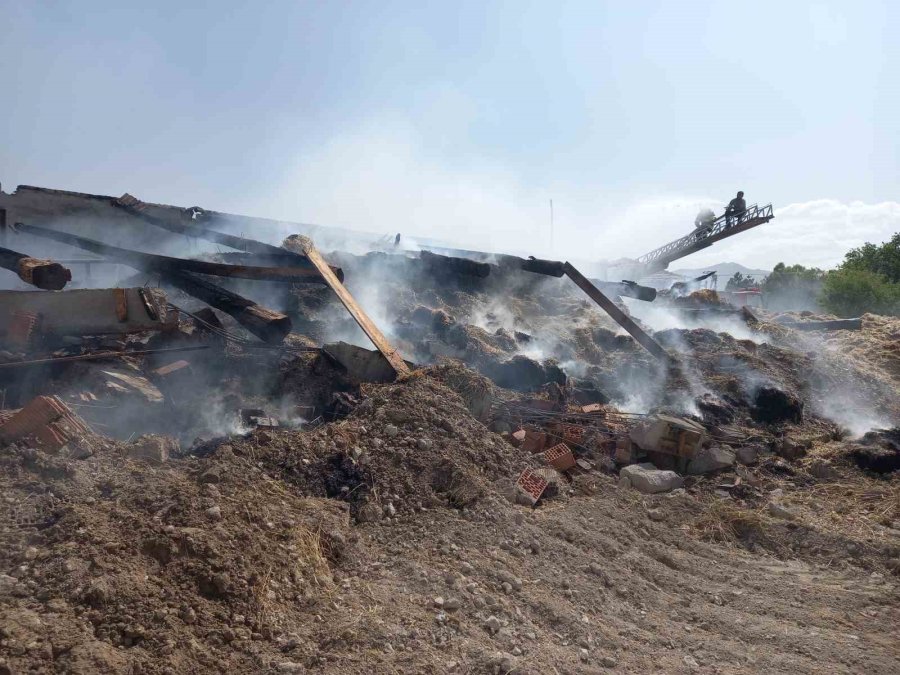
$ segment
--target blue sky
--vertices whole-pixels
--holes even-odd
[[[900,230],[897,188],[900,183],[900,47],[900,9],[890,2],[284,2],[246,3],[0,2],[5,25],[0,43],[4,127],[0,152],[0,176],[5,190],[22,183],[109,194],[134,193],[144,199],[295,220],[450,239],[464,245],[545,252],[550,248],[548,202],[553,198],[556,218],[552,254],[608,257],[634,254],[679,235],[703,202],[719,208],[740,187],[752,201],[770,202],[808,219],[773,221],[767,231],[743,235],[741,247],[717,248],[713,261],[726,254],[744,264],[769,264],[795,247],[795,261],[826,265],[841,257],[828,251]],[[808,204],[835,206],[826,216]]]

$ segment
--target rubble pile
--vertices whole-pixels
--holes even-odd
[[[0,193],[0,207],[19,208],[16,235],[30,259],[49,264],[64,243],[140,270],[125,287],[85,288],[77,266],[63,289],[0,292],[0,673],[389,672],[599,672],[613,669],[813,671],[823,653],[842,671],[891,672],[900,556],[900,399],[896,367],[897,320],[867,315],[849,325],[809,315],[785,324],[766,312],[739,312],[705,289],[670,301],[701,327],[655,330],[630,316],[629,304],[656,298],[632,282],[592,282],[568,263],[503,256],[453,257],[425,251],[319,252],[308,236],[292,236],[280,247],[233,234],[225,215],[146,204],[132,197],[91,197],[89,214],[48,224],[39,218],[46,199],[74,214],[85,196],[25,191],[17,202]],[[181,257],[174,241],[187,235],[237,250]],[[117,226],[134,250],[111,246],[96,220]],[[716,323],[723,314],[742,322],[739,338]],[[168,231],[155,247],[145,228]]]

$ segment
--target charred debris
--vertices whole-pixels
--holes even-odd
[[[688,478],[744,464],[785,462],[802,456],[810,430],[824,439],[841,435],[840,428],[807,405],[834,380],[818,370],[807,354],[762,339],[802,331],[860,330],[863,321],[800,321],[781,326],[746,310],[711,301],[708,292],[674,298],[632,281],[591,279],[569,262],[433,248],[404,251],[400,241],[352,241],[337,231],[143,202],[130,195],[109,197],[22,186],[12,194],[0,193],[0,262],[10,282],[29,284],[0,292],[0,443],[25,445],[46,453],[86,458],[105,437],[127,443],[132,456],[161,464],[171,457],[207,454],[223,437],[312,429],[353,414],[378,384],[434,377],[458,395],[472,415],[522,454],[508,497],[533,506],[595,472],[620,472],[620,484],[650,493],[680,488]],[[656,303],[693,318],[734,319],[761,339],[741,339],[708,329],[654,331],[631,315],[630,303]],[[860,467],[893,470],[895,446],[870,442],[858,450]],[[665,263],[713,242],[680,241],[664,247]],[[355,490],[353,471],[341,469],[344,493]],[[297,230],[279,246],[263,242]],[[805,441],[792,440],[802,424]],[[659,255],[646,268],[659,269]]]

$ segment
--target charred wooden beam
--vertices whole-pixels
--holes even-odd
[[[161,228],[177,233],[216,242],[238,250],[255,253],[285,253],[277,247],[250,239],[206,229],[192,222],[177,222],[155,216],[146,212],[147,204],[127,193],[120,197],[112,200],[112,204],[133,216]],[[301,260],[301,255],[296,257]]]
[[[0,266],[15,273],[25,282],[43,290],[62,290],[72,278],[71,270],[58,263],[50,260],[34,258],[24,254],[5,248],[0,248]]]
[[[180,265],[172,265],[159,261],[165,257],[129,251],[67,233],[63,233],[32,225],[16,224],[17,230],[88,250],[102,255],[121,256],[121,261],[139,270],[158,273],[170,283],[192,296],[232,316],[249,331],[264,341],[271,343],[281,343],[293,326],[289,317],[259,305],[250,300],[197,276]],[[171,261],[184,262],[179,259],[166,259]]]
[[[649,352],[662,361],[670,364],[673,358],[649,335],[644,331],[624,312],[618,307],[574,267],[567,261],[564,265],[565,274],[602,308],[640,344]]]
[[[850,319],[814,321],[789,321],[777,322],[782,326],[801,331],[819,331],[842,330],[849,330],[856,331],[862,329],[862,318],[852,318]]]
[[[324,280],[315,268],[281,267],[262,267],[243,265],[231,265],[206,261],[184,259],[145,253],[122,248],[72,234],[28,224],[16,223],[15,230],[43,237],[74,246],[111,258],[141,270],[161,272],[189,272],[224,277],[304,283],[326,284]]]
[[[591,282],[606,293],[622,297],[630,297],[649,302],[655,300],[657,293],[655,289],[651,287],[642,286],[632,281],[610,282],[592,280]],[[531,257],[526,260],[522,260],[521,267],[524,271],[556,277],[562,277],[566,272],[564,263],[560,261],[547,260]]]
[[[563,276],[565,272],[563,263],[561,261],[545,260],[532,257],[522,261],[521,269],[531,272],[559,278]]]
[[[172,220],[158,217],[146,212],[147,205],[133,196],[127,193],[121,197],[112,200],[112,204],[133,216],[158,227],[169,231],[215,242],[244,252],[266,255],[272,255],[292,259],[294,266],[312,268],[311,264],[304,256],[273,245],[247,238],[211,230],[193,221],[176,222]]]
[[[490,276],[490,265],[487,263],[474,261],[470,259],[446,256],[433,253],[424,250],[420,252],[420,259],[431,271],[438,272],[444,271],[455,274],[484,278]]]
[[[411,371],[400,354],[388,341],[384,335],[358,304],[349,292],[337,278],[309,238],[304,236],[291,237],[291,244],[299,246],[301,250],[320,272],[330,287],[357,323],[392,367],[397,376],[407,374]]]
[[[181,290],[213,307],[230,315],[250,332],[267,343],[281,343],[291,330],[292,322],[288,316],[259,305],[250,300],[188,272],[166,272],[162,275],[168,282]]]

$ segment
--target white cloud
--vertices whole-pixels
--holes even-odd
[[[485,157],[476,164],[457,164],[441,143],[423,142],[415,125],[373,119],[369,125],[300,154],[271,191],[246,204],[245,212],[287,220],[346,227],[369,232],[439,239],[467,248],[582,260],[635,257],[691,231],[698,208],[708,205],[721,212],[730,195],[720,197],[659,195],[635,197],[609,193],[595,187],[588,175],[581,184],[528,185],[512,170]],[[868,241],[879,243],[900,230],[900,202],[869,204],[824,199],[775,207],[775,220],[676,263],[688,267],[730,261],[767,269],[782,261],[828,268],[840,262],[847,250]],[[555,221],[554,248],[550,250],[549,199],[554,199]],[[764,195],[746,195],[751,203]],[[465,106],[454,105],[461,113]],[[433,133],[440,134],[440,123]]]

